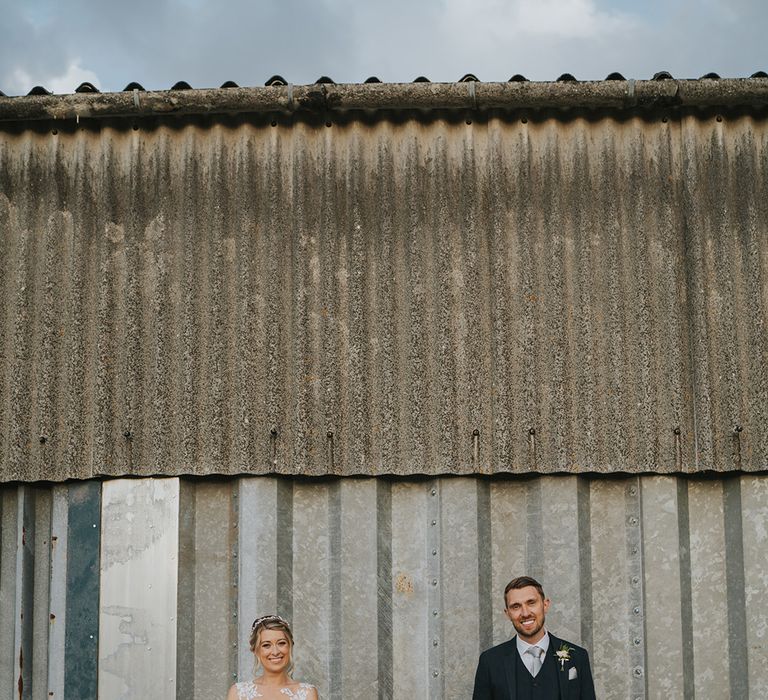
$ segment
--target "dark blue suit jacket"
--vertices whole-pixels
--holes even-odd
[[[485,651],[480,656],[475,678],[473,700],[515,700],[516,678],[517,666],[515,657],[518,653],[515,636],[512,639]],[[547,654],[554,656],[557,662],[559,693],[559,700],[595,700],[594,686],[587,651],[583,648],[555,637],[550,632],[550,642]],[[565,644],[570,648],[570,659],[561,666],[554,653]],[[576,669],[576,678],[569,680],[571,667]]]

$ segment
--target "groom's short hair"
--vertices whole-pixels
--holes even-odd
[[[511,590],[516,590],[531,586],[537,590],[543,601],[545,597],[542,585],[538,581],[531,577],[525,576],[521,576],[513,579],[506,585],[504,592],[504,606],[507,607],[507,601],[506,597],[508,592]]]

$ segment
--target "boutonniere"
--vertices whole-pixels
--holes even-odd
[[[557,659],[560,663],[561,671],[564,670],[564,664],[571,660],[570,653],[573,649],[566,644],[564,642],[560,647],[555,653]]]

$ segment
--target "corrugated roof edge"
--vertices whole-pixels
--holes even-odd
[[[78,93],[66,95],[41,94],[13,97],[0,97],[0,121],[128,117],[160,115],[259,113],[307,111],[321,113],[352,110],[429,110],[581,108],[623,110],[660,107],[758,107],[768,105],[768,78],[748,78],[708,80],[629,80],[483,83],[474,81],[451,83],[389,83],[286,85],[262,87],[143,91],[138,89],[112,93]]]

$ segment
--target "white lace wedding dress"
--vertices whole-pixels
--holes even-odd
[[[238,695],[238,700],[254,700],[263,696],[259,691],[254,681],[236,682],[236,687]],[[315,687],[305,683],[299,683],[298,688],[294,691],[286,687],[280,689],[281,693],[291,700],[307,700],[309,696],[309,692]]]

